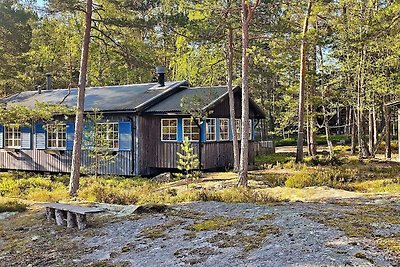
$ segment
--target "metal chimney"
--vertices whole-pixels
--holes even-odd
[[[45,74],[46,78],[46,90],[51,90],[52,88],[52,81],[51,77],[52,75],[51,73],[47,73]]]
[[[160,87],[164,87],[165,85],[165,67],[161,66],[157,66],[159,67],[156,67],[156,73],[158,78],[158,82],[160,86]]]

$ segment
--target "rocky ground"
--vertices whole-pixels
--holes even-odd
[[[395,197],[379,197],[372,199],[354,199],[321,203],[276,203],[268,205],[244,204],[231,204],[215,202],[200,202],[176,205],[161,213],[130,214],[129,208],[119,212],[112,212],[96,218],[93,222],[92,227],[82,232],[64,229],[46,222],[41,212],[35,212],[2,220],[0,224],[0,266],[192,266],[350,266],[400,266],[400,199]]]

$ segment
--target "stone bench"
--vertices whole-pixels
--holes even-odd
[[[101,209],[93,207],[85,207],[73,205],[57,203],[50,203],[42,205],[46,208],[46,216],[49,221],[55,221],[57,225],[61,225],[70,228],[78,227],[79,230],[84,230],[87,226],[87,220],[86,215],[89,214],[104,212],[104,209]]]

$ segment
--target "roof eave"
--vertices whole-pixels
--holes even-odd
[[[225,98],[229,95],[229,91],[226,91],[226,92],[213,101],[209,104],[204,107],[203,106],[203,110],[209,110],[213,108],[220,103],[225,100]],[[238,86],[236,86],[232,89],[233,93],[236,93],[241,88]]]

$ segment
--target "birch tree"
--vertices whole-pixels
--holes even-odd
[[[83,130],[83,117],[85,98],[85,90],[87,78],[87,71],[89,50],[90,38],[92,15],[92,0],[87,0],[86,3],[85,26],[83,39],[82,46],[82,50],[80,68],[79,82],[78,87],[78,94],[76,115],[75,122],[75,130],[73,151],[69,190],[69,194],[76,197],[79,186],[80,175],[81,159],[81,153]]]

